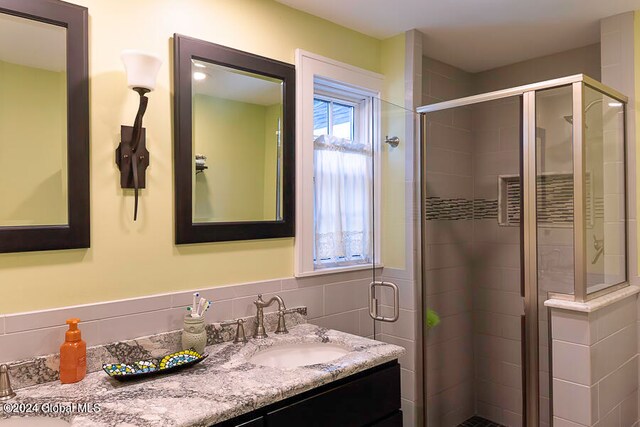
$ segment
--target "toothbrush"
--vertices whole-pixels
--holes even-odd
[[[199,292],[195,292],[193,295],[192,315],[197,315],[198,306],[197,305],[197,299],[199,296],[200,295]]]
[[[197,314],[201,315],[204,313],[203,309],[207,300],[204,298],[200,298],[199,304],[198,307]]]
[[[203,316],[210,306],[211,305],[211,301],[205,301],[205,305],[204,303],[203,308],[200,315]]]

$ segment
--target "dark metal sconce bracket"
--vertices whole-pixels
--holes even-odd
[[[121,142],[116,150],[116,163],[120,170],[120,180],[121,188],[131,189],[135,188],[133,171],[131,157],[136,156],[134,159],[137,166],[138,184],[139,189],[145,188],[146,182],[146,170],[149,165],[149,153],[146,148],[146,129],[142,127],[140,139],[136,152],[134,153],[132,147],[132,139],[134,127],[122,125],[121,128]]]
[[[131,188],[135,189],[134,222],[137,218],[139,197],[139,189],[145,188],[146,178],[146,170],[149,165],[149,153],[146,148],[146,130],[142,126],[142,122],[148,103],[148,99],[145,95],[151,90],[147,88],[135,87],[132,89],[139,94],[140,102],[133,127],[121,125],[121,142],[116,150],[116,162],[121,172],[121,188]]]

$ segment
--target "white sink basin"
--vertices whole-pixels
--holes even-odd
[[[34,417],[11,417],[7,419],[0,419],[0,427],[67,427],[71,424],[60,418],[36,416]]]
[[[297,343],[279,345],[260,351],[252,356],[249,360],[250,363],[263,366],[281,368],[291,368],[329,362],[337,359],[349,353],[350,350],[342,346],[336,344],[322,343]]]

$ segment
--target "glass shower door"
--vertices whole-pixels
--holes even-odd
[[[376,264],[372,270],[372,278],[369,295],[370,309],[375,339],[403,346],[409,351],[413,352],[415,348],[415,309],[411,283],[413,275],[413,243],[414,229],[411,221],[414,196],[413,169],[411,162],[414,146],[414,131],[417,124],[417,114],[398,105],[374,97],[371,126],[371,132],[373,139],[372,169],[373,173],[372,220],[373,251]],[[408,366],[405,359],[403,368],[415,372],[415,366]]]
[[[487,101],[481,101],[427,113],[425,147],[423,155],[423,201],[424,205],[422,258],[423,268],[423,296],[428,321],[424,348],[426,353],[424,373],[427,427],[453,427],[491,422],[506,426],[523,426],[523,346],[522,218],[521,159],[522,135],[522,96],[511,96]]]

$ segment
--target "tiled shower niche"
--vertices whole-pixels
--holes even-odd
[[[574,207],[573,198],[573,173],[548,173],[537,177],[537,222],[545,226],[571,228],[573,224]],[[521,181],[519,175],[500,175],[498,179],[498,223],[503,226],[519,226],[520,222],[521,200]],[[592,227],[594,216],[599,212],[602,218],[603,212],[602,208],[595,210],[590,174],[588,171],[585,178],[586,194],[586,218],[588,227]],[[596,204],[602,207],[603,199],[599,198]]]

